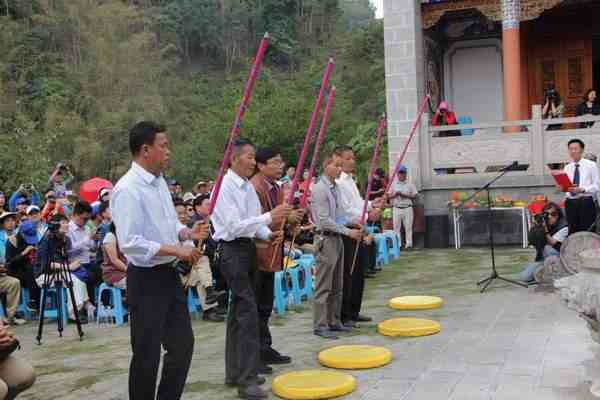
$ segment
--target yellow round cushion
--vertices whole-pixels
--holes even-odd
[[[434,321],[415,318],[395,318],[397,319],[392,319],[381,322],[378,326],[378,331],[382,334],[388,336],[399,336],[412,337],[432,335],[440,332],[441,328],[440,324]]]
[[[356,379],[350,375],[338,371],[322,370],[307,370],[283,374],[275,378],[272,383],[272,390],[275,395],[285,399],[296,400],[305,400],[328,399],[345,395],[354,391],[356,387]]]
[[[389,363],[392,358],[391,352],[385,348],[365,345],[347,345],[334,347],[320,352],[318,357],[321,364],[330,368],[347,369],[366,369],[379,367]]]
[[[440,308],[444,301],[441,298],[433,296],[403,296],[401,297],[392,298],[389,302],[389,306],[392,308],[402,310],[420,310]]]

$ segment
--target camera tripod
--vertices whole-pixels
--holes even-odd
[[[38,332],[36,339],[39,345],[41,345],[46,307],[46,302],[49,290],[54,286],[56,295],[57,327],[60,338],[64,329],[64,315],[66,310],[63,310],[63,289],[67,289],[74,311],[75,320],[79,337],[81,341],[84,335],[78,313],[75,298],[73,287],[73,283],[69,268],[69,263],[65,241],[56,237],[55,233],[48,231],[44,239],[48,241],[48,256],[42,271],[44,277],[44,281],[42,287],[43,295],[41,299],[41,306],[39,320]]]

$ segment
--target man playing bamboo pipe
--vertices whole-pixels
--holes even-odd
[[[265,382],[264,378],[257,376],[261,371],[258,312],[254,287],[254,278],[256,271],[256,255],[255,238],[281,243],[283,236],[282,232],[272,232],[268,227],[275,220],[281,221],[290,215],[291,206],[281,205],[266,213],[262,213],[260,202],[253,185],[247,180],[253,175],[256,166],[254,145],[249,141],[237,138],[233,144],[233,151],[229,170],[223,179],[220,193],[212,217],[214,230],[213,239],[218,243],[219,267],[231,291],[231,302],[228,315],[226,341],[226,384],[238,387],[239,398],[250,399],[262,399],[268,396],[259,386]]]
[[[357,248],[357,242],[351,238],[344,236],[344,276],[342,318],[344,325],[353,325],[357,322],[370,322],[371,318],[360,314],[364,289],[365,273],[368,268],[368,253],[365,246],[361,243],[358,247],[358,255],[356,259],[356,265],[353,265],[355,260],[354,253]],[[360,223],[364,201],[352,176],[355,165],[355,158],[352,148],[346,145],[341,145],[334,150],[334,154],[339,157],[342,172],[336,180],[340,195],[340,208],[347,225],[353,227]],[[369,220],[378,220],[380,216],[380,208],[385,199],[381,197],[369,203]]]
[[[272,347],[272,339],[268,324],[273,309],[274,287],[274,274],[282,269],[283,255],[283,245],[275,245],[271,242],[256,240],[258,270],[255,275],[255,288],[259,322],[260,356],[263,364],[288,364],[292,361],[290,357],[282,355]],[[258,148],[255,158],[258,171],[251,180],[260,201],[263,213],[267,213],[284,202],[283,190],[279,186],[277,182],[283,172],[283,161],[280,154],[270,148]],[[298,210],[291,213],[287,219],[288,224],[295,226],[301,221],[303,213]],[[282,224],[282,219],[274,219],[268,227],[274,231],[280,228]],[[273,251],[277,251],[276,256],[273,263]]]

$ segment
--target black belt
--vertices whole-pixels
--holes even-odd
[[[237,238],[233,240],[229,241],[222,241],[223,243],[232,244],[242,244],[247,245],[255,243],[253,238],[247,238],[243,237],[245,238]]]
[[[327,231],[317,231],[315,232],[317,235],[326,236],[330,236],[334,237],[341,236],[341,234],[337,232]]]
[[[129,267],[133,267],[142,270],[148,270],[167,269],[173,269],[173,267],[174,262],[175,261],[156,265],[151,267],[143,266],[138,266],[131,263],[127,266]]]
[[[414,207],[412,206],[414,205],[411,205],[402,207],[398,206],[394,206],[394,208],[399,209],[406,209]]]

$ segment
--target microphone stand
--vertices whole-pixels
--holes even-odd
[[[490,192],[493,184],[499,180],[505,175],[516,168],[518,164],[514,163],[503,169],[499,175],[479,189],[471,196],[469,198],[462,202],[461,207],[464,208],[464,204],[476,197],[481,192],[486,191],[488,203],[487,205],[488,217],[488,224],[490,248],[492,263],[492,271],[489,277],[477,282],[477,286],[484,285],[480,292],[483,293],[494,280],[497,279],[516,285],[527,288],[528,285],[518,281],[505,278],[499,275],[496,268],[495,256],[493,220],[494,220],[492,207],[491,196]]]

